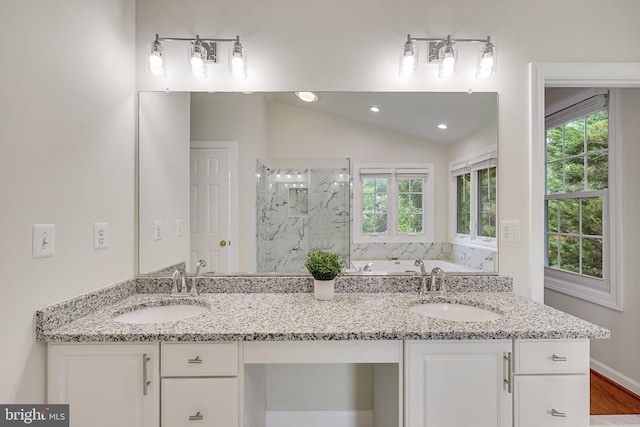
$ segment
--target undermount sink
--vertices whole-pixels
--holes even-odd
[[[410,311],[429,317],[460,322],[483,322],[500,319],[503,316],[501,314],[485,309],[479,307],[454,303],[424,303],[411,306]]]
[[[171,305],[151,306],[143,306],[114,316],[113,320],[117,322],[133,324],[158,323],[162,323],[188,319],[208,312],[210,308],[202,305],[186,304],[169,304]]]

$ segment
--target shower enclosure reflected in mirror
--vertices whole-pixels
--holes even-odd
[[[315,248],[340,254],[345,263],[349,263],[350,159],[258,159],[257,167],[257,272],[298,272],[305,271],[304,262],[309,251]]]
[[[289,249],[309,245],[347,254],[352,261],[388,261],[384,271],[405,270],[408,262],[418,259],[447,261],[460,271],[497,272],[495,228],[497,217],[497,93],[412,93],[346,92],[318,93],[318,102],[302,103],[292,92],[264,93],[183,93],[141,92],[139,102],[139,273],[150,273],[184,262],[190,272],[199,258],[206,258],[210,270],[218,272],[304,272],[302,251]],[[304,159],[305,164],[291,166],[290,172],[313,174],[317,163],[341,158],[342,163],[327,168],[324,172],[346,170],[349,177],[349,191],[335,192],[318,184],[314,195],[303,192],[314,186],[313,181],[279,190],[278,195],[265,192],[264,184],[275,184],[273,172],[255,168],[261,158],[260,168],[287,170],[287,159]],[[372,177],[362,171],[390,171],[388,193],[370,187]],[[194,168],[220,175],[223,181],[201,184],[198,191],[193,181]],[[320,196],[331,200],[328,210],[320,215],[322,221],[315,229],[308,218],[321,205]],[[192,155],[205,147],[214,147],[219,153],[197,164]],[[210,242],[196,250],[192,244],[204,234],[210,237]],[[428,166],[412,170],[421,176],[406,176],[408,163]],[[389,225],[385,230],[370,227],[383,221]],[[270,221],[270,228],[259,225],[261,218]],[[306,224],[298,230],[292,224]],[[275,218],[287,219],[277,225]]]

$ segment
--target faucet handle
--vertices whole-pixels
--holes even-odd
[[[203,259],[200,259],[196,265],[196,270],[195,274],[196,276],[198,275],[201,268],[205,268],[207,266],[207,262]]]

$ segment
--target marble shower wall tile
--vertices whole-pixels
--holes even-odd
[[[257,271],[282,272],[301,272],[306,271],[304,264],[308,251],[315,248],[336,252],[346,257],[348,253],[348,221],[349,215],[348,180],[342,183],[339,175],[348,176],[348,169],[311,169],[303,173],[299,182],[295,182],[297,188],[291,188],[292,183],[279,182],[277,178],[278,170],[271,170],[263,166],[258,171],[261,177],[257,186]]]

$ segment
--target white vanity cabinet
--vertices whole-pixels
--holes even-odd
[[[238,342],[226,343],[162,343],[162,367],[161,371],[162,381],[161,417],[162,426],[183,427],[196,425],[202,427],[237,427],[239,423],[239,395]]]
[[[486,427],[505,427],[512,425],[512,396],[509,392],[508,360],[507,356],[512,350],[512,340],[462,341],[405,341],[405,410],[407,427],[458,427],[463,426]]]
[[[159,370],[159,343],[129,344],[49,344],[48,349],[48,403],[70,404],[70,427],[159,427],[159,401],[160,393]]]
[[[558,426],[569,427],[588,426],[589,420],[589,340],[514,340],[514,427]]]

